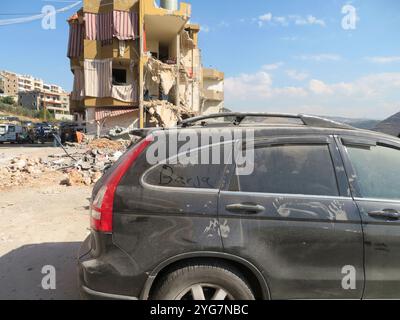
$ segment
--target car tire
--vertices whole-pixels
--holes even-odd
[[[161,278],[158,282],[152,296],[154,300],[255,300],[254,295],[247,282],[243,276],[239,271],[232,267],[218,264],[213,265],[209,264],[191,264],[175,269]]]

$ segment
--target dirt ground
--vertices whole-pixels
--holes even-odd
[[[79,299],[79,294],[77,288],[76,263],[77,253],[81,243],[88,234],[89,220],[88,209],[91,187],[68,187],[55,184],[39,184],[38,186],[30,187],[16,187],[0,192],[0,266],[0,299]],[[38,146],[34,147],[2,145],[0,149],[0,168],[3,161],[21,155],[28,155],[34,157],[44,157],[55,152],[55,148]],[[47,265],[55,266],[56,272],[56,290],[44,290],[41,285],[43,277],[42,268]]]

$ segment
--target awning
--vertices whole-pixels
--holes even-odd
[[[96,121],[100,121],[106,119],[106,118],[115,117],[123,115],[137,111],[137,109],[131,108],[122,108],[124,109],[118,108],[96,108],[95,115],[95,119]]]

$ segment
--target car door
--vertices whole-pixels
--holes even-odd
[[[364,299],[373,299],[400,298],[400,173],[400,142],[388,139],[377,139],[347,136],[343,136],[338,139],[352,187],[355,199],[361,215],[364,233],[365,263],[365,278],[366,282]]]
[[[256,141],[254,148],[254,171],[248,176],[239,176],[233,168],[228,172],[226,187],[220,192],[219,211],[220,226],[225,251],[246,259],[260,269],[267,281],[272,299],[298,299],[361,298],[364,284],[362,232],[360,215],[350,193],[343,165],[333,139],[327,136],[306,136],[304,137],[278,137]]]
[[[9,126],[8,128],[7,137],[7,141],[11,141],[11,142],[15,140],[15,126]]]

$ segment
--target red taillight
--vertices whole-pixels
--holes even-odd
[[[149,136],[125,154],[121,160],[120,164],[114,170],[107,179],[94,198],[91,208],[91,225],[92,229],[97,231],[111,233],[113,228],[112,222],[113,214],[114,198],[116,190],[122,178],[128,170],[140,155],[153,140],[153,136]]]

